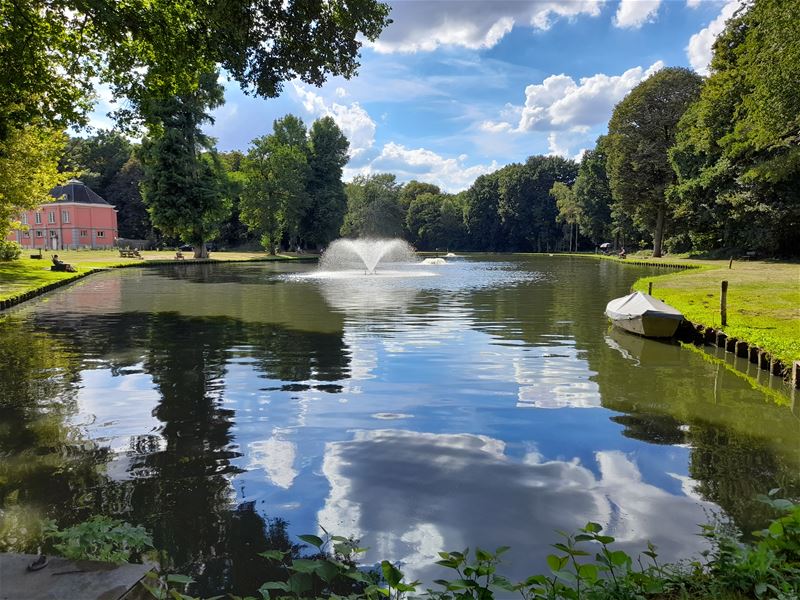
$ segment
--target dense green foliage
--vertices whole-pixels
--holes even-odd
[[[345,208],[344,186],[341,180],[342,170],[346,162],[349,143],[331,117],[316,120],[308,133],[302,120],[292,114],[274,122],[273,133],[254,140],[250,149],[242,164],[243,182],[240,219],[250,231],[258,235],[264,248],[274,255],[282,244],[291,249],[311,246],[315,248],[323,246],[336,237],[344,218]]]
[[[10,230],[20,226],[18,214],[21,210],[31,209],[50,199],[49,192],[52,188],[68,179],[68,174],[58,172],[57,166],[67,138],[58,131],[42,127],[26,126],[9,132],[4,139],[0,139],[0,239],[4,239]]]
[[[148,120],[151,102],[192,93],[199,84],[198,74],[222,68],[241,84],[243,89],[269,98],[278,95],[284,81],[297,78],[319,86],[329,74],[351,77],[356,72],[361,39],[374,40],[388,22],[389,7],[374,0],[344,3],[310,2],[275,3],[250,0],[229,0],[221,4],[190,0],[167,2],[96,0],[33,0],[24,2],[0,1],[0,60],[4,66],[5,79],[0,89],[0,145],[12,131],[37,122],[60,129],[84,121],[90,104],[93,76],[111,85],[115,95],[129,100],[122,113],[129,121]]]
[[[796,83],[800,75],[800,14],[791,4],[774,0],[759,0],[733,17],[715,44],[710,76],[703,87],[699,101],[690,108],[680,123],[677,142],[671,152],[672,164],[679,180],[671,191],[671,201],[689,239],[684,242],[702,250],[724,247],[741,248],[773,254],[796,254],[800,245],[800,103]]]
[[[216,73],[207,73],[201,86],[191,94],[169,98],[154,106],[153,118],[157,124],[152,129],[151,137],[144,141],[142,152],[145,178],[142,183],[143,198],[153,223],[163,232],[185,240],[193,245],[198,258],[207,256],[206,242],[215,236],[222,221],[229,214],[229,205],[221,187],[222,170],[210,140],[199,127],[210,118],[207,112],[223,103],[222,87],[216,83]]]
[[[405,213],[400,202],[401,185],[397,183],[395,175],[385,173],[367,176],[358,176],[350,183],[346,185],[347,210],[341,230],[342,235],[349,237],[398,237],[404,235]]]
[[[609,181],[614,201],[633,217],[634,221],[641,229],[653,232],[653,256],[661,256],[665,230],[668,226],[669,217],[665,194],[675,177],[668,158],[668,151],[673,146],[678,122],[688,107],[698,96],[702,82],[701,78],[692,71],[680,68],[667,68],[659,71],[637,86],[616,106],[609,124],[607,165]]]

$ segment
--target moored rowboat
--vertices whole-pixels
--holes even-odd
[[[676,309],[650,295],[638,292],[608,302],[605,312],[613,324],[627,331],[648,337],[672,337],[684,316]]]

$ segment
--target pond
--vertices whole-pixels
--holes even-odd
[[[437,551],[511,545],[503,571],[513,578],[540,572],[558,530],[572,531],[592,519],[634,554],[655,542],[664,561],[703,550],[697,526],[720,514],[747,532],[762,526],[767,514],[753,496],[777,487],[796,494],[800,483],[800,422],[796,403],[765,373],[758,382],[705,353],[612,331],[602,312],[608,299],[625,294],[634,280],[654,272],[645,268],[571,257],[474,255],[441,265],[417,265],[399,277],[315,278],[313,263],[212,264],[117,270],[93,276],[10,311],[0,323],[0,504],[5,510],[2,542],[29,520],[48,517],[65,526],[102,513],[148,527],[173,570],[193,575],[205,594],[227,589],[252,592],[268,575],[257,552],[297,543],[297,534],[327,532],[360,538],[369,549],[366,560],[396,560],[412,578],[430,579]]]

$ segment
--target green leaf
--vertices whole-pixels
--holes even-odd
[[[388,561],[385,560],[381,562],[381,567],[384,578],[389,586],[396,588],[402,579],[403,577],[403,573]]]
[[[307,534],[303,535],[299,535],[298,538],[318,548],[322,548],[324,542],[321,538],[315,535]]]
[[[626,564],[630,562],[630,557],[623,551],[614,551],[610,553],[610,559],[611,563],[615,566],[621,566]]]
[[[260,556],[266,558],[270,560],[274,560],[281,561],[284,557],[286,553],[281,551],[275,550],[269,550],[257,554]]]
[[[292,564],[289,568],[294,571],[300,573],[312,573],[316,572],[317,566],[317,560],[301,559],[295,559]]]
[[[488,561],[492,560],[493,556],[489,553],[477,546],[475,551],[476,557],[479,561]]]
[[[178,574],[168,574],[166,577],[166,581],[169,583],[175,583],[185,585],[195,582],[192,578],[184,575]]]
[[[297,595],[300,595],[312,588],[313,580],[310,574],[302,572],[296,572],[291,575],[288,580],[289,591]]]
[[[285,582],[280,582],[277,581],[273,582],[265,582],[260,586],[259,590],[268,590],[272,589],[281,590],[287,592],[289,591],[289,585]]]
[[[581,564],[578,569],[578,573],[579,577],[589,582],[594,582],[598,580],[599,574],[597,566],[593,564]]]
[[[561,568],[561,562],[559,557],[551,554],[546,557],[546,560],[549,568],[554,572]]]
[[[593,533],[597,533],[601,531],[603,527],[599,524],[594,522],[590,522],[584,527],[584,531],[590,532]]]
[[[497,548],[495,552],[495,556],[499,556],[505,553],[510,550],[510,546],[502,546]]]

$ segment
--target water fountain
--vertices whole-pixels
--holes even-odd
[[[321,271],[339,271],[358,270],[371,275],[376,273],[376,269],[379,263],[416,263],[416,256],[414,250],[408,243],[400,239],[376,239],[365,238],[361,239],[340,239],[331,243],[320,258],[319,265]]]

